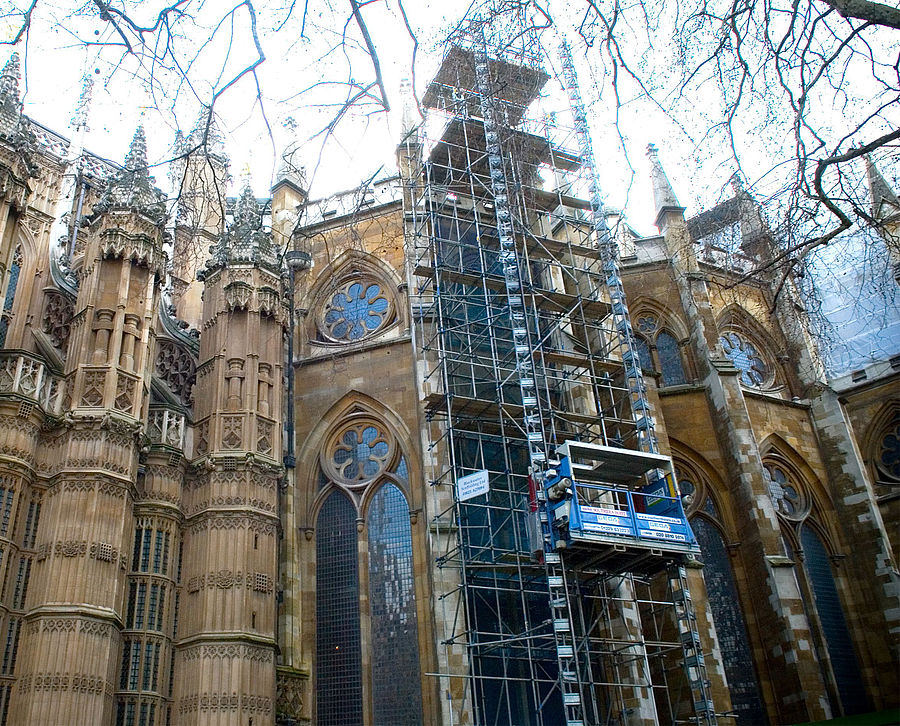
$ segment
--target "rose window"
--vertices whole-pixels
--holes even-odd
[[[790,480],[787,474],[779,466],[767,465],[764,469],[770,496],[777,510],[784,515],[790,517],[796,517],[803,513],[803,501],[800,493]]]
[[[376,283],[351,282],[342,287],[326,304],[322,320],[325,334],[332,339],[342,341],[354,341],[359,340],[377,330],[387,321],[391,305],[381,286]]]
[[[741,382],[748,386],[759,387],[765,382],[769,374],[768,367],[753,344],[732,332],[727,332],[719,340],[726,356],[740,372]]]
[[[348,481],[363,481],[372,479],[385,468],[390,452],[387,436],[372,424],[361,424],[352,427],[345,431],[336,443],[332,458],[333,464],[342,478]]]

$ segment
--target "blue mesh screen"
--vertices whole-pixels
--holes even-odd
[[[386,484],[373,496],[368,515],[369,550],[369,591],[371,611],[373,705],[374,723],[398,726],[416,726],[423,722],[421,700],[416,605],[413,572],[412,539],[408,506],[402,492],[394,485]]]
[[[835,584],[827,552],[820,538],[810,526],[801,528],[800,539],[805,557],[804,563],[815,598],[815,603],[824,634],[833,672],[845,714],[850,715],[868,711],[868,704],[860,680],[860,671]]]
[[[691,526],[701,548],[704,565],[703,571],[708,593],[709,603],[715,625],[734,710],[739,714],[738,724],[767,724],[768,720],[763,705],[753,661],[744,617],[740,607],[733,571],[725,544],[718,529],[706,519],[698,517],[691,520]]]
[[[356,511],[348,499],[339,493],[333,493],[326,501],[318,516],[316,534],[316,683],[317,723],[321,726],[362,726],[362,688],[360,640],[359,587],[357,544]]]

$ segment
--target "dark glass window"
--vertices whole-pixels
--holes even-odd
[[[652,359],[648,342],[643,338],[639,336],[635,336],[635,351],[637,352],[641,367],[643,371],[650,372],[654,371],[654,365]]]
[[[682,360],[678,343],[674,337],[663,330],[656,338],[656,344],[662,376],[662,382],[665,386],[684,384],[686,380]]]
[[[863,690],[860,685],[860,670],[837,591],[827,551],[817,533],[810,526],[803,526],[799,535],[804,554],[804,564],[815,599],[815,605],[822,627],[833,672],[845,715],[852,715],[867,711],[869,707]]]
[[[316,680],[317,722],[321,726],[362,726],[362,680],[360,646],[359,582],[357,544],[356,511],[350,501],[340,493],[335,492],[328,497],[318,516],[316,530],[316,625],[317,631],[316,654]]]
[[[413,573],[412,538],[408,506],[402,492],[393,484],[386,484],[373,496],[368,515],[369,553],[369,597],[371,609],[373,705],[374,723],[398,726],[416,726],[422,722],[416,607]]]
[[[11,487],[10,489],[0,488],[0,509],[2,509],[2,518],[0,518],[0,536],[7,536],[8,532],[14,495],[14,491]]]
[[[735,580],[727,549],[720,532],[712,523],[700,516],[691,520],[691,526],[701,548],[704,565],[703,571],[708,593],[709,605],[712,613],[734,709],[738,714],[738,722],[746,724],[768,724],[752,659],[745,619],[740,608]]]
[[[7,286],[2,311],[0,311],[0,347],[4,347],[9,324],[9,314],[12,310],[22,263],[22,251],[20,246],[15,250],[9,273]]]

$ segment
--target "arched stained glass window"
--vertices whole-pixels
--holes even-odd
[[[386,484],[373,496],[368,513],[369,599],[371,608],[373,709],[373,723],[400,726],[416,726],[423,722],[421,698],[416,606],[413,570],[412,536],[407,502],[402,492],[393,484]]]
[[[16,292],[22,266],[22,252],[21,245],[18,245],[14,252],[8,276],[2,309],[0,312],[0,348],[4,347],[10,323],[10,317],[15,299]]]
[[[336,492],[328,497],[319,513],[316,528],[316,683],[317,723],[321,726],[363,726],[359,582],[356,516],[355,508],[344,495]]]
[[[686,380],[680,351],[677,340],[666,331],[661,331],[656,338],[656,345],[662,376],[662,383],[666,386],[684,384]]]
[[[719,530],[710,522],[701,516],[691,520],[691,527],[700,545],[704,564],[703,571],[708,593],[709,606],[712,613],[734,709],[738,715],[738,723],[749,724],[764,724],[768,723],[753,662],[746,624],[740,605],[733,571],[725,543]]]
[[[833,674],[846,716],[865,712],[869,708],[864,692],[860,684],[860,670],[837,590],[831,565],[825,545],[812,527],[804,525],[799,533],[804,555],[804,565],[815,600],[815,607],[820,619]]]

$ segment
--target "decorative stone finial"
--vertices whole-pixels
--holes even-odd
[[[9,58],[0,75],[0,109],[4,114],[8,112],[18,114],[20,110],[19,88],[20,72],[20,59],[18,53],[13,52]]]
[[[138,126],[125,159],[124,167],[110,183],[98,204],[94,206],[94,213],[100,213],[117,208],[125,208],[132,209],[150,218],[158,224],[162,224],[166,219],[165,194],[153,185],[154,180],[148,172],[146,141],[143,126]]]
[[[73,129],[87,131],[89,112],[92,99],[92,92],[94,81],[90,75],[84,75],[82,88],[76,108],[72,118],[70,124]]]
[[[663,212],[670,210],[683,210],[665,173],[659,159],[657,147],[652,143],[647,146],[647,156],[650,161],[650,170],[655,204],[657,215],[657,227]]]
[[[234,207],[232,223],[217,243],[210,248],[212,258],[207,264],[207,269],[197,276],[202,280],[212,269],[231,264],[254,264],[278,274],[281,268],[280,251],[273,241],[271,235],[264,230],[262,224],[262,212],[250,185],[248,176]]]
[[[275,187],[285,181],[305,193],[307,188],[306,170],[302,163],[300,148],[302,144],[297,137],[297,121],[292,117],[288,116],[281,125],[291,132],[291,139],[283,150],[281,163],[275,177]]]

